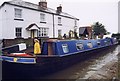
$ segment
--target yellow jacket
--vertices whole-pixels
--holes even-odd
[[[39,42],[35,42],[34,47],[34,54],[40,54],[41,52],[41,50]]]

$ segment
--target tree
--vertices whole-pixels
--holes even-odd
[[[100,37],[98,38],[103,38],[103,36],[107,34],[107,32],[105,28],[105,26],[98,22],[96,22],[96,23],[92,25],[93,29],[93,33],[94,35]]]

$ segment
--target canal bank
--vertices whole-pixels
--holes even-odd
[[[114,61],[108,63],[99,69],[98,70],[94,70],[90,72],[89,71],[90,75],[89,74],[85,76],[89,76],[83,79],[117,79],[118,77],[118,72],[117,74],[118,70],[118,61],[117,63],[114,59]],[[80,77],[78,80],[81,79]]]
[[[119,50],[118,50],[120,46],[119,46],[112,52],[108,53],[108,55],[104,56],[103,59],[98,62],[96,62],[98,63],[92,66],[94,67],[91,67],[91,70],[87,72],[87,76],[86,74],[85,77],[81,78],[83,79],[118,79],[118,58]],[[80,79],[82,79],[80,78],[78,78]]]

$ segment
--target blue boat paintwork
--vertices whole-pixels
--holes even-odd
[[[2,60],[4,61],[13,62],[13,57],[1,56]]]
[[[71,67],[69,66],[72,65],[84,59],[88,58],[92,56],[94,56],[94,52],[98,52],[104,50],[105,50],[116,45],[117,43],[115,39],[113,38],[105,38],[107,39],[87,40],[74,40],[56,41],[52,41],[44,42],[42,47],[42,54],[40,55],[38,55],[30,60],[24,58],[22,59],[18,57],[16,62],[10,62],[6,60],[10,60],[14,61],[14,57],[12,58],[6,58],[7,56],[3,59],[2,63],[3,73],[3,80],[6,79],[36,79],[45,75],[58,71],[67,67]],[[53,49],[52,50],[52,55],[48,55],[48,44],[50,43]],[[79,50],[77,50],[76,43],[81,43],[83,44],[83,48]],[[89,48],[88,43],[92,44],[92,48]],[[65,51],[64,52],[62,44],[63,45],[67,51]],[[68,48],[67,50],[65,46],[65,44]],[[32,62],[34,63],[29,63]],[[7,67],[10,66],[9,68]]]
[[[42,52],[40,56],[40,57],[45,57],[44,56],[45,55],[47,55],[47,56],[45,56],[46,57],[50,57],[50,56],[54,57],[57,56],[61,57],[69,55],[71,55],[84,52],[93,50],[101,48],[108,46],[110,46],[114,44],[116,44],[116,40],[113,38],[106,38],[104,39],[98,39],[94,40],[96,39],[82,40],[63,40],[59,41],[61,40],[50,42],[44,42],[42,48],[43,46],[42,51]],[[48,43],[51,43],[52,45],[52,47],[50,48],[54,49],[52,51],[52,55],[48,56],[48,51]],[[20,46],[17,45],[12,46],[14,47],[8,48],[7,47],[8,50],[7,51],[10,49],[9,53],[11,50],[12,52],[10,53],[13,53],[12,49],[13,50],[17,49],[17,52],[19,50],[18,47]],[[83,45],[83,49],[78,50],[76,45],[79,43],[81,43]],[[66,45],[67,47],[67,52],[64,52],[64,50],[62,46],[62,45]],[[11,61],[11,58],[7,57],[9,58],[6,58],[7,56],[4,58],[3,59],[7,61]],[[91,43],[92,44],[92,48],[91,48],[86,44]],[[98,41],[100,44],[101,45],[98,45]],[[18,63],[23,63],[21,59],[21,62]],[[29,60],[23,59],[27,61]]]
[[[30,63],[28,64],[32,63],[36,63],[36,58],[31,58],[19,57],[11,57],[5,56],[1,56],[2,61],[5,61],[18,63]],[[16,58],[16,62],[15,60]]]
[[[108,46],[115,44],[115,41],[112,41],[115,39],[111,38],[105,38],[107,39],[103,39],[93,40],[95,39],[89,40],[70,40],[62,41],[50,42],[52,43],[53,51],[53,55],[65,56],[68,55],[72,54],[76,54],[76,52],[80,52],[78,53],[82,52],[92,50],[99,48],[105,47]],[[44,55],[48,55],[48,49],[47,46],[48,48],[48,43],[47,42],[43,44],[43,48],[42,53]],[[78,43],[82,43],[83,44],[83,48],[85,48],[81,50],[77,50],[76,44]],[[65,53],[63,50],[62,45],[63,45],[66,44],[68,48],[68,52]],[[90,48],[86,45],[89,43],[93,44],[92,45],[92,48]],[[97,42],[100,42],[100,44],[99,46]],[[47,49],[45,49],[46,47]]]

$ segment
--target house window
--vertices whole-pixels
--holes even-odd
[[[41,22],[45,22],[46,21],[45,16],[45,14],[41,13],[40,14],[40,20]]]
[[[47,37],[48,35],[48,30],[50,29],[46,28],[40,28],[38,32],[38,36],[41,37]]]
[[[61,17],[58,17],[58,24],[61,24]]]
[[[94,47],[93,46],[91,42],[88,42],[87,46],[90,48]]]
[[[66,44],[62,44],[63,51],[64,53],[68,53],[70,51],[68,49],[68,45]]]
[[[22,36],[22,28],[17,28],[15,29],[16,35],[17,38],[21,38]]]
[[[62,34],[62,30],[58,30],[58,36],[61,36]]]
[[[58,24],[61,24],[61,17],[58,17]]]
[[[77,20],[75,18],[75,28],[77,25]]]
[[[76,43],[76,46],[77,50],[81,50],[84,49],[83,44],[81,43]]]
[[[13,9],[15,10],[15,18],[22,18],[22,9],[18,9],[17,8]]]

